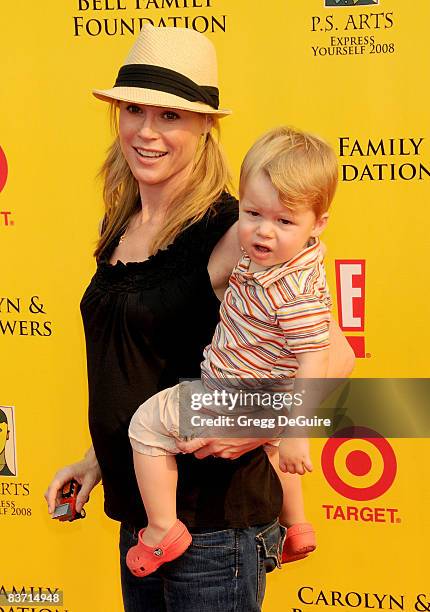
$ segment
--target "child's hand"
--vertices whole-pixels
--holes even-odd
[[[305,438],[282,439],[279,448],[279,463],[280,469],[284,472],[288,472],[292,474],[297,474],[304,475],[306,471],[311,472],[313,468],[309,452],[309,441]]]

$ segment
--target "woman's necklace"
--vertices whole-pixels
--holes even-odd
[[[141,221],[138,225],[131,230],[129,230],[129,226],[127,226],[124,232],[120,237],[118,245],[122,244],[125,239],[142,227],[142,223]],[[142,212],[140,215],[141,219],[142,217]]]

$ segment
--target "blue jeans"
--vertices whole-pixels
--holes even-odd
[[[122,524],[120,534],[121,580],[125,612],[257,612],[261,610],[266,584],[266,573],[280,566],[280,558],[286,531],[276,521],[264,526],[207,532],[193,533],[193,543],[181,557],[160,567],[156,572],[144,578],[138,578],[132,575],[125,563],[125,557],[129,548],[137,543],[137,530]]]

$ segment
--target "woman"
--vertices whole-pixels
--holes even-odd
[[[277,519],[282,501],[282,489],[261,446],[266,440],[212,440],[195,455],[178,456],[178,515],[193,534],[193,544],[183,556],[144,579],[135,578],[125,566],[125,553],[137,540],[137,534],[146,519],[135,479],[127,431],[130,419],[139,404],[156,392],[176,383],[180,378],[197,377],[203,349],[210,341],[217,321],[219,302],[239,253],[236,234],[237,202],[227,191],[228,173],[220,150],[211,133],[219,118],[230,112],[219,110],[215,52],[207,38],[191,30],[145,26],[121,69],[114,89],[94,91],[97,97],[112,102],[119,113],[118,135],[104,165],[106,214],[96,252],[98,267],[81,303],[87,346],[89,393],[89,417],[93,446],[82,461],[58,471],[46,494],[49,511],[53,512],[60,487],[73,477],[82,484],[77,506],[79,511],[102,476],[107,516],[121,522],[121,575],[125,611],[259,611],[264,594],[266,571],[278,566],[282,535]],[[350,356],[338,331],[334,339],[335,351],[347,361]],[[347,373],[348,365],[341,368],[337,360],[336,375]]]

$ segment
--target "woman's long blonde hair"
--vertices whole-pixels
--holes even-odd
[[[220,129],[218,120],[214,118],[212,129],[201,140],[197,149],[194,165],[188,180],[170,203],[168,208],[164,225],[150,247],[150,254],[154,254],[157,250],[166,248],[181,231],[200,220],[224,191],[228,191],[231,184],[230,173],[219,142]],[[121,150],[118,132],[118,104],[114,102],[111,106],[111,121],[116,137],[108,152],[107,158],[102,166],[99,174],[103,181],[103,197],[105,205],[105,216],[103,221],[101,235],[94,254],[98,260],[105,249],[118,234],[124,231],[130,218],[140,207],[138,183],[132,174]]]

